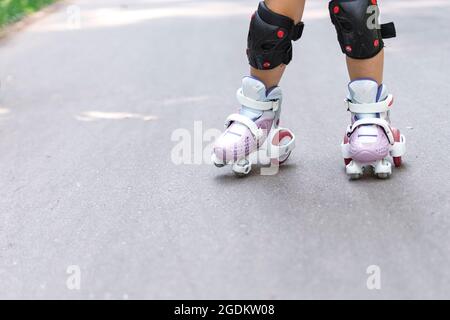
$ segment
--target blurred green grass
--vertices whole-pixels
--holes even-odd
[[[54,0],[0,0],[0,28],[4,26],[9,23],[14,22],[19,20],[26,15],[36,11],[45,6],[56,1]]]

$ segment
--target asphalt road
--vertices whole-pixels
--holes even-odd
[[[396,20],[399,37],[387,42],[385,82],[397,98],[392,121],[408,138],[405,165],[386,182],[368,176],[359,181],[349,181],[345,174],[339,144],[350,117],[342,105],[348,78],[324,1],[309,1],[306,8],[304,37],[295,46],[294,60],[281,84],[285,92],[283,124],[295,132],[299,141],[289,163],[275,176],[261,176],[257,170],[245,179],[236,179],[229,168],[218,169],[201,161],[197,152],[208,145],[201,134],[218,132],[228,114],[236,110],[235,91],[247,69],[245,42],[249,18],[258,1],[73,0],[0,42],[0,298],[132,299],[137,298],[216,299],[369,298],[450,298],[450,177],[449,164],[450,53],[449,2],[444,0],[398,1],[381,4],[384,21]],[[178,134],[193,141],[183,164],[177,165],[172,158]],[[381,290],[368,290],[366,269],[373,264],[381,269]]]

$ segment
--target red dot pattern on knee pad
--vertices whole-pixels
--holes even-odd
[[[281,39],[285,36],[285,32],[281,29],[280,28],[277,32],[277,36],[280,40]]]

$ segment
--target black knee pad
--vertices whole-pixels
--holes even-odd
[[[383,49],[384,45],[383,38],[391,38],[396,36],[396,31],[393,22],[379,25],[379,9],[377,4],[377,0],[334,0],[329,2],[329,8],[331,19],[336,28],[339,42],[343,53],[352,58],[361,59],[366,59],[374,57]]]
[[[300,39],[305,25],[301,22],[297,24],[290,18],[276,13],[267,8],[264,2],[260,2],[258,9],[252,17],[248,37],[247,55],[249,60],[250,65],[257,69],[264,70],[272,69],[282,64],[289,64],[292,58],[292,42]]]

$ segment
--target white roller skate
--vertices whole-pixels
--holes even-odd
[[[279,121],[281,108],[282,94],[281,90],[278,86],[268,90],[262,82],[252,77],[245,77],[242,82],[242,87],[237,92],[237,98],[241,106],[239,113],[233,114],[228,117],[225,124],[226,131],[217,139],[213,148],[212,161],[218,168],[230,164],[234,173],[240,176],[247,175],[251,170],[252,164],[271,165],[278,166],[287,160],[295,146],[295,136],[290,130],[279,127]]]
[[[341,145],[346,167],[346,173],[353,179],[358,179],[362,176],[365,169],[373,167],[374,172],[377,177],[383,179],[390,177],[392,170],[392,165],[387,156],[392,156],[395,167],[400,167],[402,163],[402,157],[406,150],[406,140],[399,130],[391,127],[389,116],[391,108],[393,104],[393,95],[388,95],[385,85],[378,86],[377,82],[371,79],[361,79],[353,81],[349,85],[349,96],[345,103],[345,105],[352,115],[351,120],[352,124],[348,126],[343,142]]]

